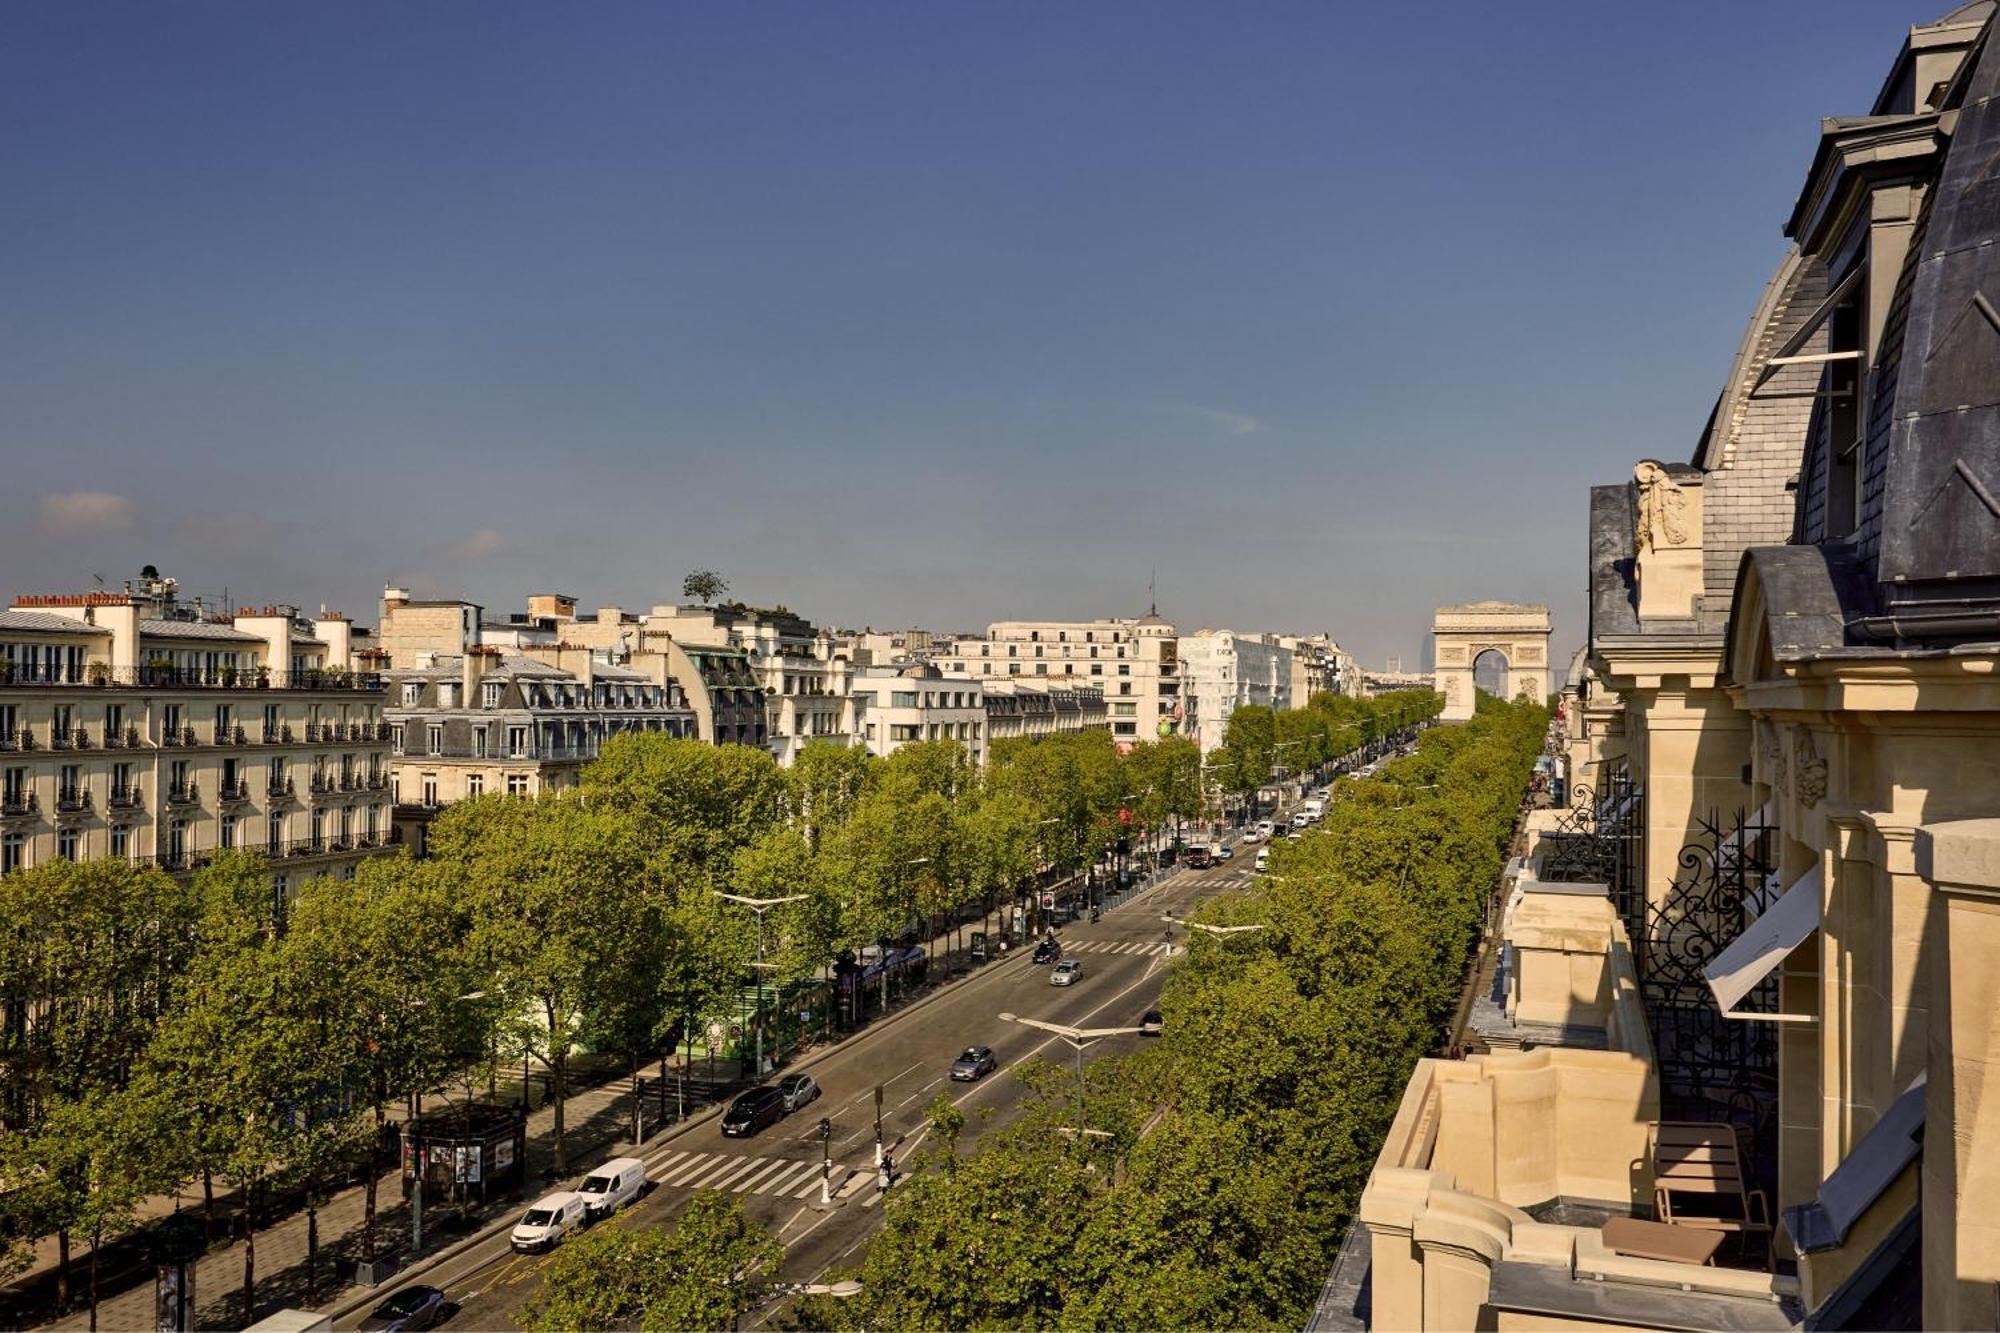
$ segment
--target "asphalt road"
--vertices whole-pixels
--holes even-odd
[[[883,1134],[899,1167],[923,1144],[925,1111],[942,1089],[968,1116],[960,1141],[966,1149],[1017,1113],[1026,1089],[1006,1071],[1035,1054],[1066,1062],[1074,1057],[1062,1039],[998,1018],[1003,1011],[1071,1026],[1133,1026],[1157,1001],[1165,971],[1185,949],[1184,930],[1176,927],[1170,955],[1162,914],[1184,914],[1198,899],[1244,883],[1252,873],[1248,853],[1204,871],[1181,871],[1105,914],[1099,923],[1077,922],[1060,931],[1066,957],[1079,958],[1084,970],[1076,985],[1059,987],[1020,950],[922,1002],[895,1019],[849,1039],[803,1067],[824,1089],[820,1099],[749,1139],[725,1139],[716,1119],[670,1135],[641,1152],[654,1185],[648,1195],[629,1209],[628,1225],[670,1222],[699,1187],[738,1193],[748,1213],[770,1227],[787,1249],[783,1279],[805,1283],[852,1257],[878,1226],[882,1213],[876,1179],[873,1088],[884,1087]],[[442,1287],[458,1308],[448,1328],[514,1329],[516,1312],[534,1291],[548,1256],[512,1254],[503,1235],[412,1279]],[[975,1084],[953,1084],[946,1073],[953,1058],[970,1043],[992,1046],[1001,1068]],[[832,1121],[832,1209],[819,1208],[822,1151],[816,1128],[823,1115]],[[1141,1037],[1108,1038],[1088,1049],[1089,1058],[1130,1049]],[[339,1321],[341,1330],[356,1327],[366,1310]]]

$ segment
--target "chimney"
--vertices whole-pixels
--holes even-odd
[[[497,656],[497,651],[475,646],[466,649],[462,656],[462,693],[461,706],[467,708],[481,708],[480,692],[483,679],[489,664],[489,656]]]

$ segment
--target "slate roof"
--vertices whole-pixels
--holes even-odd
[[[103,628],[49,613],[25,610],[0,610],[0,631],[21,632],[78,633],[108,633]]]
[[[161,638],[217,640],[255,644],[265,642],[260,637],[237,630],[231,626],[201,621],[161,620],[142,620],[138,626],[142,637]]]

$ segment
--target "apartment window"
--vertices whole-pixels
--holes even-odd
[[[1117,675],[1122,676],[1129,676],[1131,673],[1131,668],[1129,664],[1119,664]]]
[[[439,698],[438,703],[440,707],[447,708],[457,707],[459,684],[455,682],[441,682],[438,687]]]
[[[472,772],[467,775],[466,785],[467,795],[472,798],[483,794],[484,774],[476,772]]]
[[[502,682],[494,681],[483,682],[482,691],[483,706],[488,709],[493,709],[499,706],[504,686]]]
[[[279,733],[280,725],[280,711],[278,705],[268,704],[263,707],[262,729],[266,740],[274,740]]]
[[[311,829],[310,838],[315,849],[323,847],[325,839],[325,809],[314,809],[311,815]]]
[[[432,724],[427,727],[427,753],[431,756],[440,756],[443,751],[443,743],[444,729],[441,724]]]
[[[1103,673],[1103,669],[1101,664],[1092,663],[1089,674],[1094,677],[1101,677]]]
[[[529,779],[527,774],[509,774],[506,779],[506,791],[509,796],[526,796],[529,791]]]
[[[182,713],[181,706],[176,704],[163,705],[162,713],[163,731],[166,736],[177,740],[182,726]]]
[[[236,836],[237,818],[233,816],[224,816],[219,821],[218,827],[219,835],[219,847],[223,849],[232,849],[236,847]]]
[[[233,720],[231,705],[222,704],[216,706],[214,712],[214,739],[217,744],[226,743],[231,734]]]
[[[365,830],[367,838],[371,843],[377,839],[379,831],[379,820],[380,806],[370,805],[366,807],[365,818]]]
[[[1137,732],[1136,722],[1113,722],[1113,731],[1115,735],[1124,736],[1135,736]]]
[[[528,728],[524,726],[509,726],[508,731],[508,756],[515,758],[524,757],[527,745]]]
[[[1039,676],[1045,676],[1048,674],[1047,665],[1044,661],[1044,663],[1037,663],[1035,674]]]
[[[896,691],[891,694],[891,706],[901,708],[914,708],[918,706],[917,693],[913,691]]]
[[[1121,702],[1113,705],[1112,712],[1114,716],[1123,717],[1136,717],[1136,703],[1127,703]]]
[[[1044,656],[1044,650],[1041,646],[1037,645],[1035,649],[1035,657],[1040,658]]]
[[[129,859],[130,851],[130,828],[124,824],[111,825],[109,832],[110,854],[114,858]]]
[[[1020,663],[1010,663],[1008,675],[1020,675]]]
[[[982,645],[981,652],[982,657],[991,657],[991,646],[990,645]]]
[[[171,763],[169,772],[170,782],[170,789],[176,791],[185,791],[188,786],[189,763],[185,760],[176,760]]]
[[[393,803],[400,803],[400,778],[399,774],[392,773],[390,777],[390,798]]]
[[[1013,644],[1008,644],[1008,657],[1014,657],[1018,656],[1018,646]]]
[[[1859,526],[1865,450],[1865,415],[1861,400],[1865,385],[1863,336],[1865,283],[1854,282],[1851,295],[1837,306],[1827,320],[1829,354],[1840,357],[1829,362],[1826,371],[1828,439],[1828,465],[1824,524],[1829,537],[1847,536]],[[1865,251],[1858,263],[1864,266],[1869,262]]]
[[[1124,647],[1121,646],[1116,649],[1115,655],[1120,658],[1125,657],[1126,653]]]
[[[390,731],[392,752],[399,755],[404,752],[404,729],[402,724],[392,724]]]
[[[169,823],[168,853],[171,860],[177,864],[182,861],[188,851],[187,825],[185,820],[176,818]]]
[[[483,758],[488,756],[488,745],[489,729],[483,726],[473,728],[473,757]]]
[[[284,816],[274,812],[267,817],[267,848],[274,856],[282,849]]]
[[[353,807],[342,807],[338,812],[339,840],[344,844],[352,846],[353,822]]]
[[[421,776],[421,786],[422,804],[426,807],[435,807],[439,806],[437,774],[433,773],[426,773]]]
[[[1121,682],[1119,686],[1119,694],[1130,696],[1133,692],[1133,685],[1129,682]]]
[[[65,828],[58,831],[57,848],[58,856],[64,860],[73,862],[79,860],[80,840],[80,831],[73,828]]]
[[[402,689],[402,701],[405,706],[414,707],[420,703],[422,691],[422,685],[417,682],[405,682]]]
[[[0,874],[12,873],[22,868],[24,861],[25,837],[21,834],[15,833],[0,837]]]

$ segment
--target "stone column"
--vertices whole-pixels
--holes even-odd
[[[1991,1206],[2000,1193],[2000,964],[2000,818],[1930,824],[1915,831],[1916,870],[1935,890],[1925,934],[1931,1005],[1922,1188],[1924,1323],[1925,1327],[1990,1330],[2000,1328],[2000,1217]],[[1995,1094],[1995,1115],[1983,1115],[1988,1092]]]

